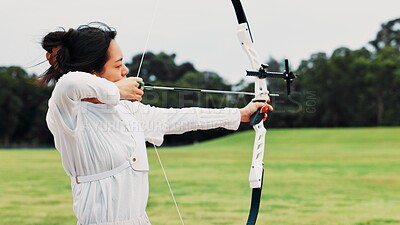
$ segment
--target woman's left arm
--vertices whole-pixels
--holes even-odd
[[[170,109],[154,107],[137,103],[136,102],[137,110],[134,114],[140,122],[146,136],[146,140],[160,146],[164,135],[171,134],[180,134],[188,131],[199,130],[205,130],[217,128],[224,128],[230,130],[237,130],[241,122],[246,122],[250,121],[250,117],[258,108],[262,108],[260,112],[266,112],[273,109],[270,105],[262,103],[250,103],[245,107],[241,109],[233,108],[216,109],[196,108],[195,107],[178,109],[168,108]]]

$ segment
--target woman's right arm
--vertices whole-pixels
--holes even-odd
[[[49,102],[49,115],[51,120],[58,125],[62,125],[68,130],[73,131],[76,129],[77,115],[82,99],[89,98],[97,98],[100,102],[111,105],[117,105],[120,99],[120,95],[118,87],[112,82],[88,73],[78,72],[72,72],[62,76],[56,84]]]
[[[88,73],[78,72],[73,72],[65,75],[61,77],[57,83],[53,92],[52,97],[56,103],[61,103],[64,107],[72,106],[83,99],[88,98],[97,98],[101,102],[106,104],[115,105],[119,103],[120,97],[119,90],[117,86],[112,82],[107,80]]]
[[[95,103],[99,103],[111,105],[117,105],[121,99],[127,99],[133,101],[141,101],[143,93],[137,82],[142,80],[141,78],[131,77],[122,79],[114,83],[108,80],[88,73],[80,72],[70,72],[70,73],[63,75],[56,84],[49,102],[49,112],[53,112],[53,116],[57,116],[66,127],[72,130],[74,130],[76,126],[77,114],[78,113],[81,101],[89,101]]]

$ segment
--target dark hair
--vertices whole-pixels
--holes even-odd
[[[52,66],[40,76],[40,83],[46,83],[55,82],[63,75],[71,71],[79,71],[91,73],[94,72],[101,72],[108,58],[107,52],[111,41],[117,34],[115,30],[103,23],[97,22],[93,22],[86,25],[79,26],[77,29],[70,29],[67,31],[61,27],[62,30],[48,33],[42,40],[42,46],[50,55],[49,61]]]

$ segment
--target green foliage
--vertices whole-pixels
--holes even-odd
[[[377,34],[375,40],[372,40],[370,43],[374,48],[376,51],[380,51],[382,49],[389,46],[395,49],[399,52],[400,50],[400,18],[396,18],[396,19],[391,20],[386,23],[382,24],[381,29]]]
[[[400,143],[399,138],[400,128],[390,128],[336,129],[270,129],[267,134],[265,160],[265,178],[258,224],[313,225],[367,225],[400,224],[400,166]],[[160,154],[184,219],[187,224],[225,224],[234,225],[245,224],[249,208],[250,196],[248,176],[254,132],[242,132],[224,138],[184,147],[159,149]],[[0,216],[2,225],[64,225],[77,223],[72,211],[72,201],[69,178],[64,174],[58,152],[49,150],[0,151]],[[150,177],[150,197],[147,211],[153,224],[166,225],[175,225],[180,223],[154,151],[149,147]]]
[[[307,106],[307,92],[314,92],[317,96],[315,107],[315,112],[311,113],[302,112],[300,118],[305,121],[310,126],[349,126],[400,125],[400,121],[397,113],[400,109],[398,102],[400,81],[399,73],[400,69],[400,54],[395,48],[388,46],[376,52],[371,52],[364,48],[355,51],[345,48],[336,49],[329,58],[323,53],[313,55],[310,59],[302,62],[298,69],[298,73],[302,75],[299,80],[300,88],[304,96],[302,105]]]
[[[14,143],[24,143],[29,142],[30,144],[41,143],[47,143],[51,142],[51,137],[46,127],[44,118],[47,110],[47,100],[49,97],[51,92],[51,88],[36,85],[34,76],[30,76],[23,70],[19,67],[0,67],[0,82],[2,86],[0,93],[0,145],[8,145]]]
[[[185,73],[190,72],[197,72],[192,64],[187,62],[180,65],[176,65],[175,61],[176,55],[174,54],[169,55],[163,52],[156,55],[148,51],[144,56],[143,61],[142,60],[142,54],[137,55],[132,58],[132,62],[126,64],[130,72],[130,76],[136,76],[141,62],[142,61],[140,76],[147,82],[161,81],[172,82],[179,80]]]
[[[0,83],[2,84],[2,88],[0,90],[0,126],[1,142],[7,144],[10,142],[10,136],[15,132],[18,122],[18,116],[21,112],[22,108],[22,101],[16,93],[20,90],[18,85],[19,78],[25,76],[22,71],[18,70],[14,70],[14,68],[7,69],[2,67],[0,70]]]

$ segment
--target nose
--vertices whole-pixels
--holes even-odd
[[[129,70],[126,66],[125,64],[123,65],[122,76],[125,77],[128,75],[129,71]]]

